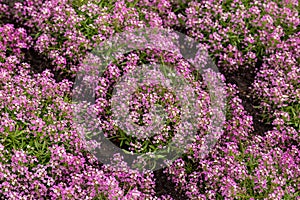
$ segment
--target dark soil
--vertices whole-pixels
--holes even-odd
[[[248,113],[249,114],[253,117],[253,121],[254,133],[257,134],[262,135],[267,131],[271,130],[274,127],[271,125],[269,125],[262,122],[260,116],[259,117],[260,112],[257,108],[253,107],[259,105],[260,100],[254,97],[252,93],[250,88],[252,84],[253,83],[257,72],[261,67],[262,62],[258,61],[256,64],[255,68],[251,69],[239,68],[239,69],[236,73],[230,74],[224,72],[220,68],[220,72],[224,75],[226,79],[226,83],[229,83],[234,84],[238,87],[239,95],[238,93],[239,98],[241,98],[243,106]]]
[[[155,171],[154,172],[154,176],[156,184],[155,190],[158,197],[160,197],[167,194],[171,196],[174,200],[186,200],[189,198],[183,193],[185,192],[178,191],[175,189],[175,185],[172,181],[168,180],[167,175],[164,173],[163,172],[165,168]]]

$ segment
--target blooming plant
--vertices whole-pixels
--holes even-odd
[[[0,199],[201,199],[300,199],[300,32],[300,6],[298,0],[269,0],[265,1],[235,0],[108,0],[30,0],[14,1],[0,0]],[[145,36],[155,44],[166,49],[146,47],[119,54],[114,51],[88,57],[100,45],[122,32],[132,33],[143,28],[177,31],[196,41],[200,45],[186,48],[188,43],[182,35],[171,42],[178,42],[177,49],[157,37]],[[74,117],[74,113],[78,108],[72,98],[78,91],[74,90],[80,71],[98,59],[114,54],[114,60],[107,64],[96,85],[91,85],[95,94],[88,94],[89,88],[82,87],[82,94],[93,96],[93,102],[79,118],[89,124],[83,128]],[[184,79],[194,90],[195,106],[189,107],[181,102],[177,92],[167,87],[167,80],[160,84],[152,80],[131,90],[130,81],[138,81],[139,76],[134,80],[127,76],[142,66],[159,66],[165,76],[173,73],[171,81]],[[126,161],[131,154],[151,155],[157,151],[170,152],[168,146],[175,137],[180,144],[180,130],[189,125],[197,128],[192,138],[180,155],[169,160],[157,153],[157,162],[152,163],[156,168],[163,160],[166,164],[162,169],[152,170],[144,168],[134,169]],[[214,93],[217,82],[205,80],[211,76],[205,77],[204,69],[197,68],[197,63],[206,62],[200,57],[197,61],[197,48],[208,52],[203,55],[212,59],[204,65],[209,69],[213,63],[220,72],[215,72],[216,77],[225,82],[220,93]],[[116,153],[102,144],[84,140],[82,133],[91,138],[100,136],[94,134],[95,129],[103,131],[103,138],[120,151]],[[123,93],[128,94],[128,116],[114,117],[123,110],[125,99],[121,99]],[[159,131],[145,132],[140,127],[157,126]],[[189,111],[196,114],[185,124],[184,114]],[[181,90],[180,95],[188,99],[190,92],[186,90]],[[83,83],[89,83],[91,77],[82,78]],[[129,122],[123,128],[117,121]],[[224,93],[225,101],[212,107],[213,102],[222,102]],[[110,163],[101,162],[100,156],[110,161]],[[99,148],[100,154],[95,154],[92,148]],[[164,111],[165,115],[156,118],[156,114]],[[115,91],[122,84],[129,87]],[[153,72],[151,76],[160,77]],[[220,122],[224,114],[224,122]]]

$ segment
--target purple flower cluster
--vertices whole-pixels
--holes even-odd
[[[23,28],[15,28],[10,23],[0,27],[1,31],[1,69],[0,82],[1,88],[0,92],[1,110],[0,118],[1,144],[1,177],[0,188],[1,197],[12,199],[36,199],[46,197],[54,199],[76,199],[101,197],[110,199],[117,198],[132,199],[149,198],[154,195],[153,189],[154,185],[151,172],[143,174],[131,170],[127,167],[117,170],[106,166],[102,168],[97,167],[97,161],[86,150],[72,123],[72,105],[69,98],[72,86],[71,82],[66,79],[57,83],[53,78],[53,74],[47,69],[41,74],[32,74],[30,63],[23,62],[24,58],[21,49],[30,47],[32,39]]]
[[[111,104],[110,91],[119,78],[143,64],[163,63],[174,68],[193,85],[197,94],[197,102],[201,108],[195,124],[199,129],[193,141],[187,148],[182,156],[165,168],[164,172],[175,186],[174,190],[180,192],[190,199],[300,199],[300,64],[299,3],[295,0],[270,0],[264,1],[232,0],[179,1],[175,0],[115,0],[111,1],[93,0],[89,1],[73,0],[26,0],[10,4],[0,0],[0,198],[7,199],[169,199],[177,198],[171,194],[157,195],[155,184],[154,172],[146,170],[142,171],[131,169],[120,155],[116,154],[111,160],[116,165],[108,165],[99,162],[92,153],[87,150],[87,145],[82,139],[74,122],[72,96],[73,79],[67,78],[58,81],[55,74],[60,73],[72,78],[84,65],[84,58],[94,47],[117,33],[143,27],[171,28],[182,32],[198,41],[206,48],[227,81],[224,89],[226,93],[226,117],[221,136],[207,156],[203,156],[204,138],[212,127],[209,123],[212,114],[209,105],[213,100],[209,93],[207,85],[195,77],[192,65],[181,57],[173,53],[155,49],[145,49],[128,53],[119,57],[117,62],[110,63],[96,88],[96,101],[92,108],[98,115],[101,129],[106,130],[105,136],[118,146],[135,153],[145,153],[163,149],[168,143],[180,126],[180,104],[175,94],[158,84],[151,83],[135,90],[130,100],[130,118],[137,124],[151,124],[153,116],[148,112],[154,104],[160,104],[167,112],[166,122],[162,130],[151,137],[136,138],[121,131],[114,123],[110,112]],[[248,89],[249,93],[258,104],[257,112],[262,124],[271,126],[270,130],[260,133],[256,132],[255,117],[246,108],[238,86],[229,82],[227,78],[241,69],[248,69],[255,72],[255,78]],[[50,61],[40,73],[36,73],[35,67],[26,56],[29,50],[45,57]]]

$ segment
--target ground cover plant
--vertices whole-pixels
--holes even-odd
[[[300,33],[299,2],[295,0],[271,0],[261,1],[239,0],[206,0],[200,1],[184,0],[38,0],[8,1],[0,0],[0,199],[191,199],[300,199]],[[152,104],[161,104],[168,112],[167,122],[162,132],[151,138],[138,138],[130,136],[120,130],[111,122],[110,103],[111,88],[117,78],[143,64],[158,63],[172,66],[183,73],[197,88],[198,100],[203,107],[197,122],[199,129],[196,139],[189,145],[187,150],[168,167],[155,171],[147,170],[141,171],[132,169],[126,165],[122,157],[116,155],[112,157],[114,163],[119,163],[118,167],[102,163],[89,151],[80,136],[73,117],[72,90],[77,72],[82,69],[85,56],[101,43],[117,33],[134,30],[141,27],[160,28],[170,28],[195,39],[205,47],[218,68],[225,83],[224,90],[226,94],[226,118],[223,128],[223,133],[207,156],[201,157],[202,138],[208,130],[210,113],[208,106],[211,101],[206,85],[201,85],[201,78],[193,74],[192,66],[185,60],[168,52],[151,49],[135,51],[123,55],[108,67],[105,75],[99,82],[96,92],[96,100],[94,108],[98,114],[103,129],[107,130],[106,137],[117,146],[125,150],[140,153],[154,152],[167,144],[173,136],[180,118],[179,106],[175,94],[157,85],[148,85],[135,92],[131,104],[131,116],[136,124],[144,125],[151,122],[149,111]]]

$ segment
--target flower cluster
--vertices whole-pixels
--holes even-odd
[[[299,2],[295,0],[280,1],[276,0],[257,1],[239,0],[140,0],[46,0],[28,0],[12,2],[0,0],[0,199],[176,199],[175,191],[191,199],[300,199],[300,145],[300,65]],[[189,36],[201,43],[223,74],[217,77],[225,82],[224,90],[210,91],[215,85],[205,82],[204,77],[197,77],[197,71],[191,60],[187,60],[177,54],[169,43],[156,36],[149,37],[160,49],[147,48],[135,50],[120,56],[108,65],[95,88],[95,103],[82,118],[90,123],[87,127],[104,129],[104,134],[111,142],[129,152],[150,153],[163,149],[175,137],[180,144],[184,137],[176,133],[188,126],[197,127],[194,137],[181,156],[164,169],[164,173],[175,186],[169,193],[161,194],[156,187],[155,172],[145,170],[141,171],[130,168],[122,155],[116,154],[111,158],[111,164],[101,163],[88,149],[88,143],[82,140],[81,129],[74,120],[74,106],[72,99],[75,74],[86,66],[85,59],[91,50],[117,33],[125,31],[129,33],[141,27],[174,29]],[[121,91],[132,94],[128,100],[129,113],[128,117],[135,125],[127,123],[127,128],[137,135],[130,135],[121,130],[111,112],[120,113],[125,102],[113,105],[113,90],[118,80],[145,64],[172,68],[193,87],[198,107],[189,108],[190,113],[198,113],[184,123],[185,105],[171,88],[153,81],[133,89],[129,87]],[[247,91],[254,101],[249,103],[241,90],[240,84],[230,83],[230,77],[244,68],[256,74]],[[155,120],[163,124],[160,130],[150,135],[132,127],[155,125]],[[166,113],[165,118],[155,118],[150,111],[155,106],[161,106]],[[258,123],[263,126],[268,125],[270,129],[261,133],[255,128]],[[191,91],[187,88],[179,95],[187,99]],[[258,105],[250,111],[247,103]],[[100,146],[103,155],[109,155],[105,148]],[[226,96],[226,106],[222,102],[222,93]],[[223,105],[226,117],[219,111]],[[144,133],[143,137],[138,137],[138,133]],[[38,59],[31,55],[39,55]]]

